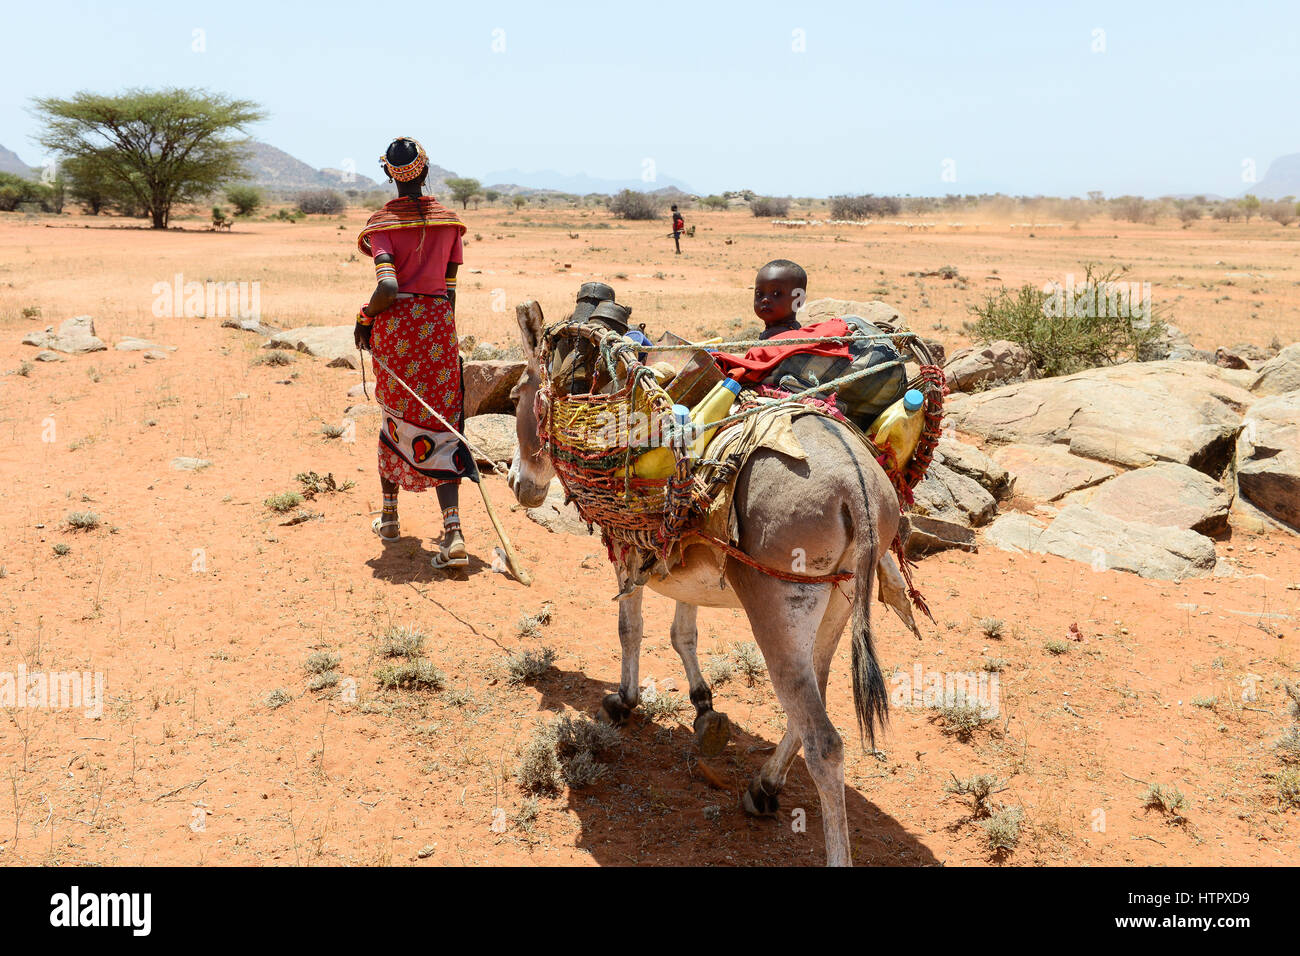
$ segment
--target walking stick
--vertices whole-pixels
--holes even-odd
[[[391,370],[383,360],[372,352],[372,360],[387,372],[393,379],[410,393],[423,407],[431,415],[464,444],[470,457],[470,470],[469,479],[475,483],[481,494],[491,524],[503,548],[508,568],[513,576],[525,586],[531,586],[531,578],[521,567],[506,533],[499,522],[481,478],[481,474],[474,456],[474,445],[459,431],[434,409],[412,388],[399,376]],[[498,467],[492,462],[491,466],[495,472]],[[491,463],[491,458],[485,455],[484,458]]]

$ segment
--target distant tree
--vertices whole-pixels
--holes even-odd
[[[660,202],[654,197],[649,194],[629,189],[625,189],[610,199],[609,208],[615,218],[641,221],[657,219],[660,214]]]
[[[1202,206],[1194,202],[1188,201],[1182,201],[1178,207],[1178,215],[1180,220],[1185,224],[1189,224],[1202,218],[1204,210]]]
[[[1253,214],[1254,215],[1258,214],[1261,206],[1261,202],[1254,194],[1248,194],[1238,201],[1246,221],[1248,224]]]
[[[462,202],[462,209],[468,208],[468,200],[481,189],[481,184],[477,179],[460,177],[453,177],[444,181],[455,200]]]
[[[34,112],[45,124],[45,130],[37,139],[42,146],[67,160],[90,160],[101,166],[122,193],[147,210],[154,228],[167,228],[173,205],[197,200],[243,174],[244,142],[231,136],[266,116],[255,103],[201,91],[172,88],[157,91],[133,89],[115,97],[82,91],[67,99],[48,97],[34,99]]]
[[[479,193],[475,193],[469,197],[469,201],[473,204],[475,211],[479,208],[481,202],[484,200],[485,196]]]
[[[1240,206],[1234,202],[1228,201],[1224,201],[1216,204],[1212,212],[1212,216],[1217,220],[1231,222],[1241,211]]]
[[[868,194],[859,196],[840,196],[832,197],[830,203],[830,214],[832,219],[841,220],[861,220],[876,216],[897,215],[902,207],[901,200],[896,197],[881,197]]]
[[[521,208],[529,202],[527,198],[521,195],[516,195],[512,197],[512,202],[516,209]]]
[[[483,194],[487,202],[494,203],[497,199],[501,197],[501,192],[498,190],[492,189],[484,190]]]
[[[236,215],[245,216],[252,214],[262,205],[263,199],[261,191],[252,185],[237,185],[226,189],[226,198],[234,207]]]
[[[27,204],[37,205],[44,212],[56,212],[56,204],[61,207],[61,200],[57,200],[51,187],[41,183],[8,173],[0,172],[0,211],[14,211]]]
[[[1104,193],[1099,190],[1091,190],[1087,192],[1087,199],[1094,203],[1100,203],[1105,200]]]
[[[1285,227],[1297,218],[1297,206],[1291,202],[1285,201],[1264,203],[1261,211],[1262,215]]]
[[[790,199],[781,197],[756,197],[752,202],[750,207],[754,217],[765,218],[784,216],[788,214]]]
[[[63,161],[60,167],[61,174],[67,182],[69,196],[75,202],[79,203],[93,215],[98,215],[114,205],[123,210],[132,204],[129,196],[125,196],[120,183],[114,176],[111,167],[96,157],[77,158],[73,157]]]
[[[330,189],[309,190],[300,194],[298,200],[298,209],[305,214],[317,214],[336,215],[342,212],[346,206],[345,198],[339,192]]]
[[[707,209],[716,210],[727,209],[728,199],[724,196],[714,194],[702,197],[698,201],[700,205]]]

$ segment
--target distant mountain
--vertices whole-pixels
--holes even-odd
[[[583,173],[573,174],[563,174],[554,170],[526,171],[512,169],[488,173],[483,179],[487,182],[506,184],[490,187],[506,192],[524,189],[545,190],[581,195],[589,193],[614,194],[626,189],[643,192],[658,192],[668,188],[675,188],[687,194],[693,193],[690,186],[684,182],[667,177],[661,177],[652,182],[647,182],[640,179],[607,179],[589,176]]]
[[[1280,157],[1271,163],[1264,178],[1244,192],[1253,194],[1262,199],[1281,199],[1288,196],[1300,196],[1300,152]]]
[[[36,178],[37,173],[33,168],[21,160],[17,154],[0,145],[0,172],[8,173],[28,178]]]
[[[267,189],[289,191],[324,188],[353,189],[364,191],[381,189],[381,185],[373,179],[358,172],[347,173],[341,170],[328,168],[318,170],[287,153],[269,144],[254,141],[250,144],[246,167],[249,171],[248,182]]]

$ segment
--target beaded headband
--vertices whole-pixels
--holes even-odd
[[[399,166],[395,166],[389,162],[386,155],[380,157],[381,165],[392,179],[402,182],[408,182],[417,178],[428,164],[427,154],[423,146],[417,141],[409,137],[399,137],[415,144],[417,150],[417,154],[414,160],[407,164]]]

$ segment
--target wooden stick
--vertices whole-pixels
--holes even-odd
[[[472,443],[435,410],[410,386],[387,366],[383,360],[372,352],[372,359],[377,363],[417,400],[420,404],[450,432],[463,443],[470,460],[471,471],[469,477],[479,489],[491,524],[503,548],[508,568],[513,576],[525,586],[531,586],[531,578],[522,568],[511,544],[497,517],[487,493],[475,457]],[[492,468],[496,470],[497,466],[488,459]]]

